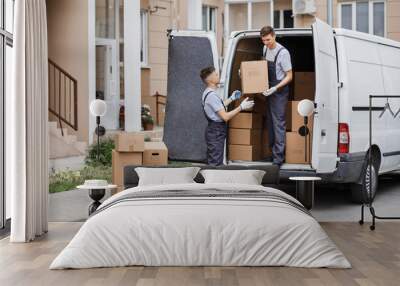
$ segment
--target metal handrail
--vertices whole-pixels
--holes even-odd
[[[55,115],[58,119],[60,126],[62,135],[64,135],[62,126],[62,122],[69,126],[74,130],[78,130],[78,110],[77,106],[78,96],[78,84],[76,79],[69,73],[53,61],[49,59],[48,61],[49,85],[49,112]]]
[[[162,105],[166,106],[166,96],[164,95],[162,95],[157,92],[156,93],[154,96],[156,97],[156,122],[158,126],[159,124],[159,118],[160,120],[159,115],[159,104]],[[163,98],[163,100],[161,101],[158,99]]]

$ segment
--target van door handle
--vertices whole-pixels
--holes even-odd
[[[324,129],[322,130],[321,131],[321,135],[322,137],[326,136],[326,130]]]

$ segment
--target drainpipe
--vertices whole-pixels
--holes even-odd
[[[331,26],[333,26],[333,0],[327,0],[327,23]]]

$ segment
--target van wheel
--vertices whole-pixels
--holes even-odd
[[[367,204],[372,202],[375,198],[378,187],[378,172],[376,167],[373,163],[370,169],[369,164],[365,164],[362,177],[361,184],[357,184],[353,185],[351,190],[352,196],[352,201],[356,203],[362,203]]]

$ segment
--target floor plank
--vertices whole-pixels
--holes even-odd
[[[82,285],[86,286],[95,285],[177,286],[185,285],[202,286],[214,286],[218,285],[237,286],[293,285],[315,286],[324,285],[384,286],[399,285],[397,277],[400,272],[400,222],[379,222],[376,231],[370,231],[367,225],[360,226],[356,223],[344,222],[320,223],[330,237],[344,253],[352,264],[353,269],[315,269],[280,267],[128,267],[76,270],[65,270],[49,271],[48,267],[57,254],[63,249],[79,229],[82,223],[50,223],[49,233],[29,244],[10,244],[7,238],[0,240],[0,285],[7,286],[28,285],[32,286],[39,285]]]

